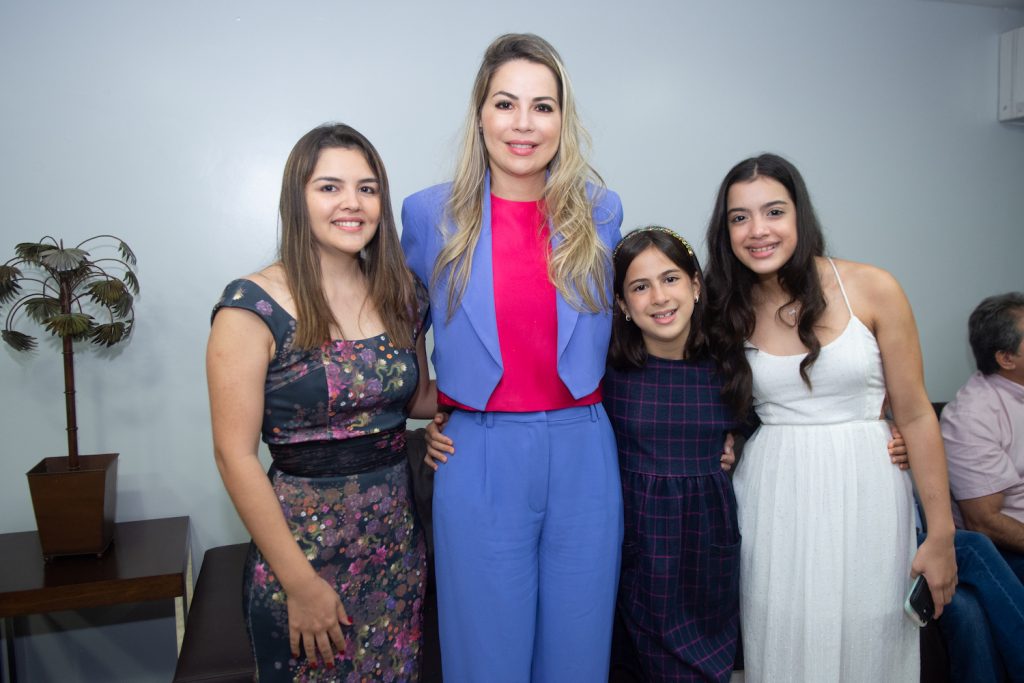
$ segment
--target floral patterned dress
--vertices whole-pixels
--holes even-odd
[[[267,372],[262,436],[274,458],[268,474],[295,540],[320,576],[336,589],[354,625],[343,628],[347,648],[330,663],[290,655],[286,594],[255,544],[251,545],[244,578],[244,608],[260,681],[336,681],[340,683],[417,681],[426,572],[425,546],[413,508],[405,450],[406,405],[417,387],[418,371],[415,348],[396,348],[386,333],[366,340],[334,340],[313,351],[293,349],[295,320],[255,283],[238,279],[229,284],[212,314],[227,306],[252,311],[266,323],[274,336],[276,351]],[[418,283],[415,339],[422,332],[428,309],[427,291]]]

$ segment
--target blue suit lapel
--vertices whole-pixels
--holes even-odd
[[[490,177],[488,172],[485,178],[481,225],[481,232],[472,256],[472,268],[467,288],[461,304],[476,333],[498,366],[503,368],[497,330],[493,273]]]
[[[558,360],[560,361],[575,328],[580,318],[580,311],[572,307],[565,299],[557,289],[555,289],[555,309],[558,315]],[[552,239],[551,246],[553,250],[561,240]],[[554,228],[549,222],[548,229],[554,232]]]
[[[493,273],[490,175],[488,171],[485,177],[480,236],[473,253],[472,270],[466,291],[461,304],[474,330],[497,365],[503,367],[497,328]],[[580,312],[567,302],[556,289],[557,335],[557,356],[559,364],[579,320]]]
[[[557,341],[558,347],[557,358],[559,362],[559,368],[562,356],[572,336],[579,318],[579,311],[570,305],[556,290],[556,304],[558,328],[558,337]]]

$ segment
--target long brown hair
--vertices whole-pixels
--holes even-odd
[[[342,124],[323,124],[306,133],[294,146],[285,165],[279,206],[280,218],[279,260],[284,269],[289,290],[295,304],[297,319],[294,344],[299,349],[315,349],[331,339],[331,327],[339,328],[324,293],[318,246],[313,236],[305,192],[322,150],[332,148],[357,150],[362,154],[379,182],[381,207],[380,222],[374,236],[365,247],[358,263],[368,282],[369,304],[374,306],[394,344],[403,348],[411,347],[416,305],[414,281],[406,265],[395,224],[388,181],[383,162],[370,141],[352,127]]]
[[[479,127],[481,110],[495,72],[509,61],[522,60],[543,65],[550,69],[557,84],[562,123],[558,150],[550,163],[543,198],[551,225],[551,236],[554,247],[548,258],[548,276],[565,300],[580,310],[595,312],[608,308],[607,289],[609,254],[597,232],[592,214],[595,197],[587,197],[587,180],[603,189],[603,181],[585,159],[591,140],[580,122],[569,78],[558,52],[544,39],[532,34],[507,34],[496,38],[487,49],[475,79],[462,138],[462,150],[453,181],[447,215],[455,225],[436,261],[433,276],[437,281],[449,270],[447,308],[450,318],[467,288],[472,266],[472,254],[480,236],[483,207],[483,188],[489,160]]]
[[[794,165],[782,157],[772,154],[764,154],[740,162],[727,173],[720,186],[706,236],[709,254],[706,276],[712,320],[709,329],[713,351],[719,361],[726,379],[723,391],[724,398],[741,418],[746,416],[752,397],[752,375],[743,344],[753,335],[755,324],[753,290],[758,278],[733,254],[729,231],[727,198],[729,189],[736,183],[752,181],[758,177],[773,178],[784,186],[792,199],[796,214],[797,243],[793,254],[778,272],[779,283],[790,298],[780,309],[799,302],[798,337],[809,351],[800,363],[799,372],[806,385],[810,386],[809,370],[819,356],[821,346],[814,329],[825,310],[826,304],[815,259],[825,253],[825,240],[804,180]]]

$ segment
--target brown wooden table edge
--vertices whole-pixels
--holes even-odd
[[[191,555],[191,537],[190,518],[186,516],[164,518],[131,520],[116,523],[115,540],[120,540],[122,544],[135,533],[140,525],[157,523],[177,531],[180,525],[184,524],[184,534],[180,567],[173,572],[119,579],[115,578],[92,581],[85,581],[3,592],[0,596],[0,618],[5,618],[58,611],[107,606],[166,599],[186,598],[192,587],[187,585],[189,581],[189,566]],[[50,562],[75,561],[68,558],[55,558]]]
[[[88,584],[78,584],[9,593],[0,598],[0,618],[124,604],[185,597],[184,577],[176,573],[160,576],[95,582]]]

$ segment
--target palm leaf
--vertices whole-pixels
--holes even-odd
[[[24,260],[37,265],[41,263],[41,253],[51,250],[55,248],[52,244],[23,242],[16,245],[15,250],[17,257]]]
[[[87,287],[87,291],[94,302],[101,305],[111,307],[115,306],[127,293],[127,288],[123,282],[119,280],[110,278],[97,280],[92,283]]]
[[[61,314],[62,311],[59,299],[40,295],[30,298],[25,301],[25,307],[27,315],[36,322],[43,324],[51,317]]]
[[[0,338],[16,351],[26,351],[34,349],[37,345],[34,337],[14,330],[5,329],[0,334]]]
[[[0,282],[12,281],[22,276],[22,271],[15,266],[8,264],[0,264]]]
[[[124,282],[112,278],[108,278],[92,283],[87,290],[94,302],[109,309],[119,318],[125,318],[131,312],[134,300]]]
[[[90,341],[95,344],[100,344],[110,347],[124,340],[130,333],[130,327],[122,322],[112,322],[114,323],[100,324],[95,326],[89,334]]]
[[[6,303],[14,299],[21,290],[18,280],[22,275],[20,270],[16,267],[4,264],[0,266],[0,304]]]
[[[93,318],[85,313],[72,312],[74,313],[61,314],[53,316],[44,322],[46,329],[56,336],[63,338],[68,337],[75,339],[82,339],[90,332],[93,326]]]
[[[88,261],[83,261],[80,265],[74,268],[63,271],[57,273],[57,278],[61,281],[68,283],[72,289],[77,290],[81,283],[87,280],[90,276],[94,276],[96,268],[93,264]]]
[[[135,295],[138,295],[140,290],[138,278],[132,270],[126,270],[121,278],[129,287]]]
[[[40,253],[40,262],[44,266],[60,272],[69,271],[74,271],[83,266],[88,259],[89,254],[87,251],[77,248],[61,248],[51,247],[50,249]]]
[[[137,263],[136,256],[129,246],[124,241],[120,240],[118,242],[118,249],[122,257],[128,265],[135,266]]]
[[[120,299],[112,305],[112,309],[117,317],[122,319],[128,317],[131,313],[133,308],[134,298],[126,291]]]

